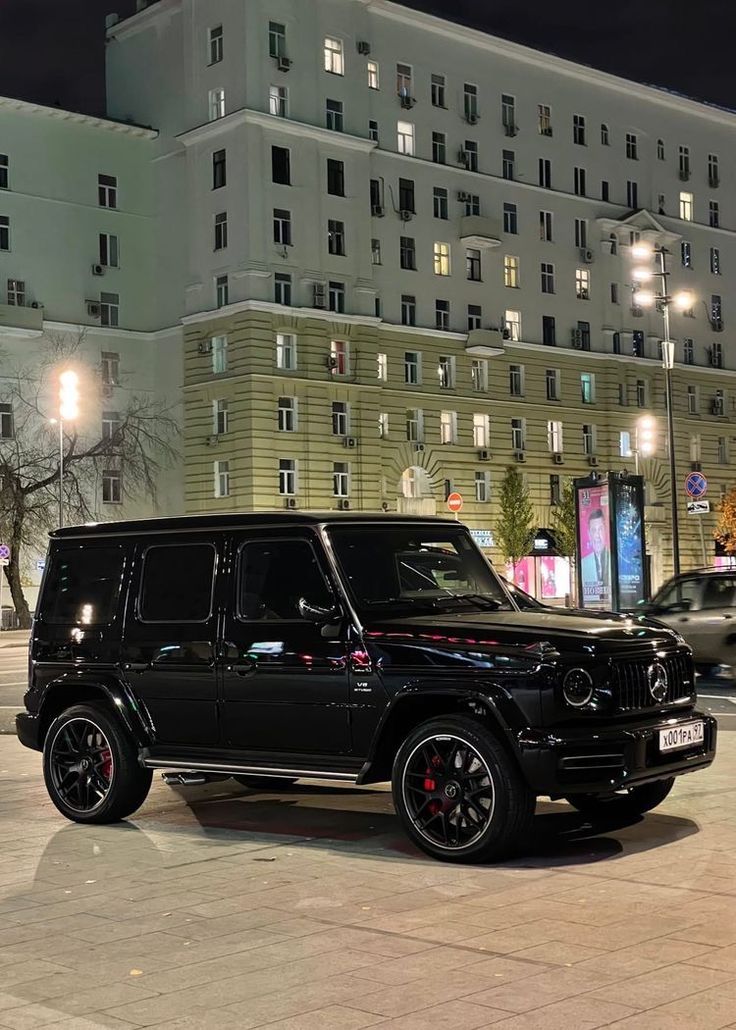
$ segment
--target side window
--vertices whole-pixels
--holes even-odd
[[[52,554],[49,572],[45,583],[40,613],[41,619],[50,624],[100,625],[111,622],[115,616],[122,579],[124,560],[123,550],[119,547],[96,547],[88,546],[59,549]]]
[[[334,596],[320,568],[314,549],[306,540],[258,540],[244,545],[239,552],[238,591],[238,615],[243,620],[291,621],[302,620],[298,607],[299,600],[303,598],[312,605],[328,608],[334,603]]]
[[[734,591],[736,587],[736,578],[719,576],[706,579],[701,604],[702,609],[719,609],[733,607],[734,603]]]
[[[692,607],[697,600],[699,582],[695,579],[686,579],[672,585],[655,597],[654,601],[657,609],[666,609],[672,606]]]
[[[138,606],[139,619],[145,622],[204,622],[209,618],[211,610],[216,551],[212,544],[188,544],[150,547],[145,552]]]

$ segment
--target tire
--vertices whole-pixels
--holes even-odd
[[[235,775],[231,778],[245,787],[256,790],[273,791],[277,791],[291,786],[296,782],[296,778],[284,777],[273,777],[258,775]]]
[[[628,817],[635,818],[657,807],[670,794],[676,778],[672,777],[611,794],[579,794],[566,796],[568,803],[585,815],[598,818],[615,817]]]
[[[450,862],[478,863],[496,861],[511,854],[519,848],[530,831],[536,799],[523,779],[517,766],[494,734],[480,721],[469,717],[452,715],[425,722],[414,729],[401,745],[394,761],[392,783],[394,804],[408,835],[418,847],[433,858]]]
[[[102,704],[78,704],[64,711],[51,723],[45,738],[43,753],[43,770],[47,791],[56,808],[67,818],[75,822],[100,824],[118,822],[138,809],[148,796],[153,772],[140,766],[136,747],[120,724]]]

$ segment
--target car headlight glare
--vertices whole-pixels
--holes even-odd
[[[592,677],[585,669],[577,668],[569,670],[565,675],[562,686],[563,696],[568,704],[576,708],[582,708],[592,700],[594,692],[594,687]]]

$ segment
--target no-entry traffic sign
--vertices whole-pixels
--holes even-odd
[[[700,472],[693,471],[689,474],[685,482],[686,493],[691,497],[696,498],[703,498],[707,492],[708,484],[706,477]]]
[[[447,506],[449,511],[456,513],[460,512],[462,510],[464,502],[462,495],[457,492],[452,492],[447,499]]]

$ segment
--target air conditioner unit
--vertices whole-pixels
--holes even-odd
[[[400,209],[399,214],[400,220],[404,221],[408,221],[412,220],[414,214],[411,210],[407,209]]]
[[[373,217],[384,217],[385,211],[384,206],[379,204],[375,204],[371,206],[371,213]]]
[[[458,153],[458,162],[463,165],[467,166],[469,162],[469,158],[468,151],[463,148]]]
[[[599,463],[597,456],[591,454],[588,458],[588,463],[590,467],[597,467]]]
[[[101,304],[96,301],[87,301],[86,306],[87,314],[94,318],[101,318]]]
[[[415,105],[416,101],[411,95],[401,95],[400,96],[400,103],[402,108],[411,110]]]
[[[480,116],[476,113],[469,112],[466,116],[466,120],[469,124],[474,125],[478,123]]]
[[[210,434],[207,438],[206,442],[208,446],[216,446],[219,442],[219,436],[216,434]]]
[[[324,283],[313,283],[313,306],[316,308],[326,308],[326,287]]]
[[[699,461],[691,461],[690,464],[691,471],[695,471],[698,472],[702,471],[702,463]]]
[[[467,192],[463,191],[458,191],[457,198],[458,202],[462,203],[466,203],[470,202],[471,198],[471,194]]]
[[[413,447],[414,451],[420,453],[425,451],[425,447],[424,443],[416,442]]]
[[[580,349],[582,348],[583,339],[583,335],[581,329],[571,329],[571,344],[573,348]]]
[[[328,370],[335,370],[338,366],[338,359],[336,355],[330,354],[326,359],[326,366]]]
[[[34,301],[30,303],[29,307],[33,309],[41,309],[43,308],[43,304],[37,301]]]
[[[504,131],[506,136],[511,137],[516,137],[518,130],[518,126],[512,123],[507,123],[509,124],[504,124]]]
[[[517,462],[526,462],[526,454],[524,450],[518,450],[514,452],[514,457]]]
[[[595,254],[593,250],[585,247],[581,247],[579,252],[581,261],[588,264],[593,263],[595,259]]]
[[[367,55],[371,54],[371,44],[367,41],[361,40],[356,43],[357,52],[360,54]]]
[[[208,354],[212,352],[212,341],[208,339],[199,342],[198,347],[198,353],[203,355]]]
[[[347,448],[355,448],[358,442],[356,437],[349,436],[344,438],[343,445]]]
[[[297,502],[296,498],[292,497],[286,497],[284,503],[284,507],[288,509],[295,509],[297,506]]]
[[[291,59],[285,56],[280,56],[276,58],[277,66],[278,70],[285,72],[289,71],[292,65]]]
[[[478,460],[483,461],[489,461],[491,457],[490,450],[483,448],[478,451]]]
[[[343,498],[338,500],[337,506],[339,510],[350,510],[350,500]]]
[[[93,264],[91,268],[92,274],[94,276],[103,276],[105,273],[105,267],[101,264]]]
[[[555,465],[560,465],[564,463],[564,455],[558,451],[553,454],[553,461]]]

